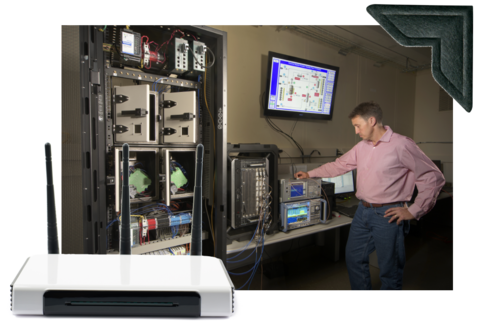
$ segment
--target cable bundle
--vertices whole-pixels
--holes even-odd
[[[181,214],[177,214],[171,215],[169,217],[169,222],[170,226],[177,226],[181,224],[187,224],[191,223],[192,217],[193,216],[189,213],[179,213]]]
[[[229,271],[228,273],[232,275],[244,275],[251,272],[251,273],[245,284],[236,289],[240,290],[248,284],[248,289],[249,289],[262,258],[264,247],[265,235],[272,221],[270,203],[271,205],[271,190],[268,194],[264,195],[262,206],[262,214],[261,218],[258,223],[254,233],[251,239],[241,252],[234,256],[227,259],[227,263],[236,263],[241,262],[248,258],[255,253],[255,259],[254,266],[247,271],[240,273],[234,273]],[[236,258],[242,254],[251,243],[256,236],[256,243],[255,247],[251,253],[246,257],[240,260],[233,261],[232,259]],[[258,249],[260,242],[262,245],[260,255],[258,255]]]
[[[189,244],[185,244],[187,245],[176,246],[149,252],[142,254],[143,255],[167,255],[171,256],[184,255],[189,255]]]
[[[190,231],[190,226],[189,224],[185,224],[183,225],[168,227],[164,227],[157,229],[157,235],[156,233],[157,240],[160,240],[173,238],[177,235],[181,237]],[[176,227],[174,228],[171,227]]]

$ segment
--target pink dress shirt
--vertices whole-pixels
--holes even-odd
[[[420,149],[412,139],[393,132],[390,127],[386,126],[386,131],[375,146],[372,141],[363,140],[357,144],[349,151],[333,162],[328,163],[318,168],[308,172],[310,177],[336,177],[357,168],[357,187],[356,198],[371,203],[389,203],[410,201],[416,184],[419,191],[414,203],[407,209],[417,220],[431,210],[435,204],[438,195],[445,182],[444,176],[435,165]]]

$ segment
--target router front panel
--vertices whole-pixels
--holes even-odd
[[[135,291],[62,291],[51,290],[45,292],[43,298],[44,302],[43,311],[43,315],[58,315],[63,316],[67,315],[82,316],[168,316],[197,317],[201,316],[201,296],[196,292],[167,292]]]
[[[85,315],[91,315],[102,307],[112,307],[111,303],[101,302],[124,302],[125,306],[130,305],[133,311],[139,310],[135,306],[144,306],[143,300],[127,301],[121,292],[141,292],[142,296],[150,292],[158,296],[155,300],[151,300],[150,307],[157,307],[158,311],[182,311],[181,302],[161,300],[169,291],[184,294],[196,293],[200,294],[200,316],[230,316],[233,311],[233,285],[221,261],[217,258],[202,256],[161,256],[161,264],[157,256],[122,255],[118,256],[96,255],[39,255],[30,257],[12,284],[12,310],[14,314],[37,315],[59,312],[85,312]],[[58,298],[64,298],[63,305],[72,306],[71,301],[77,302],[71,307],[58,309]],[[155,268],[154,274],[139,274],[147,267]],[[97,297],[86,301],[88,292],[98,292]],[[45,311],[44,303],[53,303],[54,309],[50,308]],[[190,297],[186,306],[191,307],[194,300]],[[46,292],[51,292],[48,301],[44,302]],[[68,294],[59,291],[80,292]],[[82,303],[92,301],[97,303]],[[179,303],[176,307],[172,303]]]

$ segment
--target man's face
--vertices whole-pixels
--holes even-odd
[[[352,119],[351,120],[353,125],[355,129],[355,133],[359,135],[361,139],[367,140],[371,140],[373,135],[373,126],[375,122],[373,117],[369,118],[366,122],[361,116],[357,116]]]

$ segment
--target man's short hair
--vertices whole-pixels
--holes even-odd
[[[376,120],[378,124],[382,124],[382,119],[383,115],[382,110],[379,105],[373,101],[369,101],[371,102],[365,102],[360,104],[356,107],[354,109],[349,115],[349,118],[352,119],[356,117],[356,116],[360,116],[361,117],[366,121],[371,117],[375,117]]]

